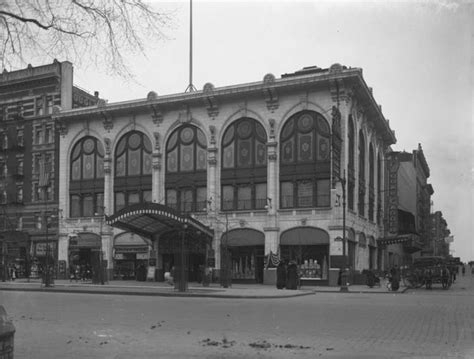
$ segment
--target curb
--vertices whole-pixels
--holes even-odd
[[[49,293],[68,293],[72,294],[76,293],[85,294],[118,295],[141,296],[150,296],[173,297],[189,297],[193,298],[200,297],[211,298],[234,299],[278,299],[298,297],[303,296],[313,295],[317,292],[311,291],[304,293],[297,293],[290,295],[277,295],[273,296],[251,295],[244,295],[232,294],[228,295],[224,294],[223,295],[208,293],[210,294],[188,292],[184,293],[176,292],[137,292],[118,290],[114,291],[102,290],[98,289],[98,290],[77,289],[72,290],[57,288],[51,287],[53,288],[9,288],[1,287],[0,291],[36,292]]]
[[[396,291],[377,291],[357,290],[350,290],[346,292],[345,292],[338,290],[315,290],[316,293],[331,293],[352,294],[403,294],[410,288],[406,287],[402,290]]]

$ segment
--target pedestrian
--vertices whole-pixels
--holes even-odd
[[[462,267],[462,276],[465,276],[465,272],[466,270],[464,264]]]
[[[288,266],[287,273],[287,283],[286,288],[291,290],[295,290],[297,289],[298,279],[298,271],[296,263],[293,261],[291,261]]]
[[[399,288],[400,279],[398,270],[397,265],[394,265],[390,271],[391,290],[393,291],[397,291]]]
[[[287,269],[286,264],[284,260],[281,260],[277,268],[277,276],[276,285],[277,289],[283,289],[286,287],[287,277]]]

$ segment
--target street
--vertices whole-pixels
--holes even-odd
[[[0,292],[0,301],[15,325],[15,358],[124,358],[316,358],[474,358],[474,280],[471,275],[461,276],[448,292],[436,287],[432,290],[420,289],[395,294],[319,293],[308,296],[276,299],[185,298],[30,292]]]

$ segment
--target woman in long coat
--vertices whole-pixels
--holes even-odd
[[[297,288],[298,276],[298,272],[296,263],[293,261],[290,263],[288,267],[287,274],[288,272],[287,279],[287,289],[296,290]]]
[[[285,288],[287,280],[287,270],[285,262],[282,259],[278,265],[276,275],[277,273],[277,277],[276,284],[277,289],[281,289]]]

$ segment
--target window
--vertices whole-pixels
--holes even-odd
[[[352,115],[349,115],[348,128],[348,150],[349,154],[348,159],[348,168],[347,189],[348,187],[347,201],[348,209],[354,210],[355,180],[354,176],[355,170],[354,160],[355,152],[355,134],[354,125],[352,119]]]
[[[127,206],[148,201],[151,201],[152,177],[152,145],[150,140],[144,133],[137,131],[131,131],[121,137],[116,147],[115,156],[115,169],[114,190],[118,196],[119,202],[114,205],[116,211]]]
[[[43,130],[42,126],[39,126],[35,127],[35,133],[34,131],[35,137],[35,144],[39,145],[42,144],[43,144],[43,138],[44,140],[43,134]]]
[[[52,133],[53,133],[52,125],[49,125],[45,127],[45,136],[44,143],[52,143],[53,141]]]
[[[41,214],[36,214],[34,215],[35,219],[35,225],[36,229],[40,230],[40,228],[41,230],[43,226],[42,224],[43,218]]]
[[[325,207],[329,206],[330,190],[329,182],[330,176],[330,127],[326,120],[321,114],[311,111],[301,111],[290,117],[281,130],[280,143],[280,208],[298,208]]]
[[[362,131],[359,131],[359,188],[358,207],[358,211],[360,216],[365,216],[365,193],[366,195],[365,170],[366,165],[365,162],[365,139]]]
[[[8,141],[8,137],[7,133],[3,133],[2,138],[3,136],[3,139],[2,148],[6,150],[6,148],[7,150],[9,145]]]
[[[298,181],[297,184],[297,207],[311,207],[313,203],[313,185],[314,184],[309,181]]]
[[[225,210],[230,210],[234,208],[234,187],[232,186],[223,186],[222,189],[222,209]]]
[[[22,158],[17,158],[17,173],[18,175],[22,175],[24,174],[23,167],[24,163]]]
[[[0,199],[2,204],[7,204],[7,200],[8,200],[7,196],[7,192],[6,190],[2,190],[0,193],[1,193],[1,197]]]
[[[22,216],[18,216],[17,219],[17,230],[21,230],[19,231],[23,230],[23,218]]]
[[[18,203],[22,203],[23,201],[23,187],[21,186],[17,186],[16,191],[17,195],[16,199]]]
[[[87,217],[92,217],[99,213],[99,215],[103,214],[103,193],[84,193],[80,194],[74,194],[70,195],[70,218]],[[117,194],[116,197],[117,200]]]
[[[44,114],[44,101],[43,97],[38,97],[35,102],[36,113],[39,117],[40,116]]]
[[[174,131],[167,140],[166,147],[166,177],[165,186],[167,195],[166,198],[166,204],[171,207],[185,213],[189,212],[204,211],[207,204],[207,142],[204,133],[197,127],[190,125],[183,125]]]
[[[252,194],[252,187],[247,185],[248,186],[244,185],[238,187],[237,192],[237,209],[240,210],[247,210],[252,208],[251,204]]]
[[[284,208],[290,208],[294,207],[294,184],[291,182],[282,182],[281,185],[281,197],[280,195],[281,201],[281,207]]]
[[[102,144],[97,138],[90,136],[86,136],[79,140],[74,146],[71,153],[70,162],[70,217],[90,217],[95,215],[95,213],[101,213],[98,209],[103,207],[104,173],[103,167],[104,155],[104,149]],[[50,156],[47,162],[52,162]]]
[[[226,130],[223,136],[222,145],[222,167],[221,171],[222,197],[221,208],[225,210],[244,210],[261,209],[265,208],[267,195],[266,191],[267,173],[267,152],[266,147],[267,135],[263,126],[254,119],[245,117],[237,120],[230,125]]]
[[[24,146],[24,134],[23,129],[18,129],[17,132],[17,145],[20,146]]]

